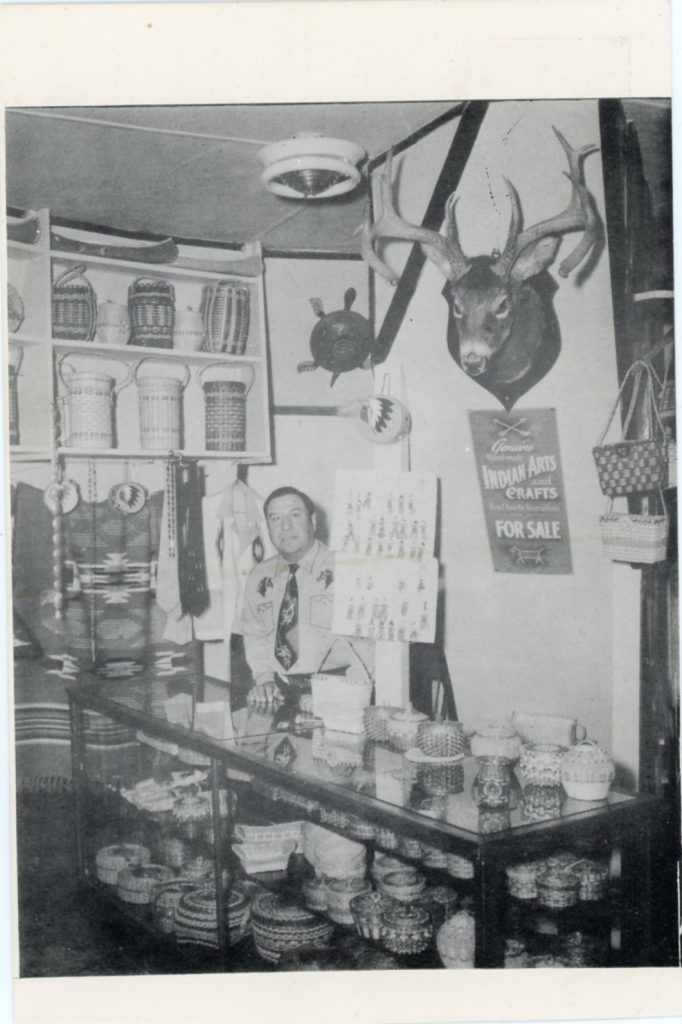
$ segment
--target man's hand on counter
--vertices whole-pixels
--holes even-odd
[[[281,692],[274,680],[266,680],[252,687],[247,696],[248,704],[252,706],[267,706],[279,703],[283,700]]]

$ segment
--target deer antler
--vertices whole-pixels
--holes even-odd
[[[583,236],[575,248],[562,262],[558,273],[564,278],[578,266],[595,244],[599,219],[594,200],[585,183],[583,165],[585,158],[600,148],[592,143],[577,150],[572,147],[558,129],[554,127],[554,131],[567,157],[569,172],[564,172],[573,186],[571,200],[563,212],[551,218],[546,219],[519,233],[521,218],[519,197],[512,183],[505,179],[509,192],[512,211],[509,235],[505,249],[495,266],[495,271],[502,276],[506,276],[521,253],[531,245],[545,238],[559,236],[577,231],[583,231]]]
[[[378,217],[372,225],[368,220],[354,232],[360,235],[360,249],[362,257],[374,270],[393,284],[397,283],[398,277],[391,269],[374,251],[374,242],[381,238],[390,238],[417,242],[422,246],[425,254],[449,280],[458,278],[468,267],[468,263],[458,243],[454,223],[454,204],[449,200],[446,206],[449,235],[447,239],[437,231],[415,225],[403,220],[397,213],[393,204],[391,183],[392,151],[388,152],[385,167],[379,172],[380,198]]]

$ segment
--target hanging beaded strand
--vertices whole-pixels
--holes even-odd
[[[54,487],[54,502],[52,516],[53,572],[53,608],[55,620],[62,621],[64,609],[63,576],[64,545],[62,515],[61,488],[63,469],[58,450],[61,438],[61,419],[57,403],[52,404],[52,425],[53,441],[51,462]]]
[[[169,458],[166,464],[166,490],[165,497],[167,512],[167,546],[168,556],[172,559],[176,559],[177,517],[177,500],[176,477],[177,465],[175,459]]]
[[[90,584],[91,591],[90,616],[90,644],[93,669],[96,663],[96,598],[97,594],[96,581],[97,553],[97,527],[96,520],[97,484],[96,463],[91,458],[88,462],[88,501],[91,511],[91,561]]]

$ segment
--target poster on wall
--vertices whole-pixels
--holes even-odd
[[[474,453],[494,569],[498,572],[534,574],[571,574],[572,564],[555,409],[550,409],[518,410],[509,413],[478,410],[469,412]]]
[[[438,579],[438,562],[434,557],[421,560],[366,558],[362,556],[346,556],[337,554],[335,565],[335,591],[332,629],[336,634],[388,641],[434,643],[435,634]]]
[[[376,471],[338,470],[336,474],[334,498],[332,546],[337,553],[368,558],[394,558],[421,561],[433,556],[435,543],[437,482],[436,476],[408,472],[380,473]]]

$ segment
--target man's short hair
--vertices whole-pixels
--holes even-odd
[[[292,486],[282,486],[272,491],[265,500],[263,508],[265,517],[267,518],[268,510],[269,505],[274,499],[288,495],[298,496],[303,503],[306,510],[311,518],[315,513],[315,508],[314,504],[307,494]]]

